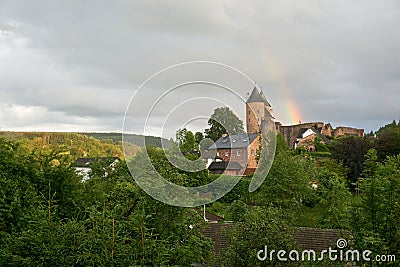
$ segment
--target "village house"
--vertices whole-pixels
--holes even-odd
[[[208,168],[211,173],[215,174],[238,175],[245,175],[254,172],[257,166],[256,156],[257,158],[257,151],[260,146],[260,138],[259,134],[252,134],[242,133],[244,134],[226,135],[217,140],[208,150],[216,151],[216,160],[210,164]]]
[[[116,166],[120,160],[118,157],[110,157],[112,158],[104,157],[101,157],[97,158],[79,158],[75,161],[74,166],[75,172],[82,177],[82,183],[90,178],[90,174],[92,171],[92,167],[91,169],[90,164],[95,162],[99,160],[106,164],[111,161],[111,163],[107,165],[113,170]],[[105,176],[109,175],[107,174],[109,173],[105,172]]]
[[[303,147],[307,149],[307,151],[315,151],[315,141],[316,137],[320,137],[320,142],[325,144],[329,144],[329,140],[326,136],[321,133],[321,128],[317,129],[313,128],[315,127],[311,127],[309,128],[301,128],[297,136],[294,146],[295,150],[298,147]]]
[[[215,158],[209,158],[207,159],[210,163],[208,167],[209,171],[214,174],[239,175],[246,175],[254,173],[257,167],[257,158],[261,143],[261,132],[265,131],[271,123],[272,115],[272,110],[271,106],[266,99],[263,92],[261,92],[255,86],[251,94],[247,94],[246,109],[246,128],[247,132],[233,135],[224,135],[220,138],[211,146],[207,150],[207,155],[210,155],[210,152],[214,151]]]

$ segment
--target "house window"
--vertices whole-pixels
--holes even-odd
[[[228,157],[229,155],[229,151],[227,151],[229,150],[225,151],[225,156]]]
[[[220,156],[220,152],[217,152],[217,156],[219,157]]]
[[[241,151],[239,150],[237,150],[237,156],[241,156]]]
[[[254,156],[255,156],[255,150],[253,148],[251,151],[251,155]]]

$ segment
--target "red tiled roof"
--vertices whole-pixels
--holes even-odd
[[[329,249],[329,247],[336,248],[336,244],[337,240],[342,238],[348,241],[351,236],[350,232],[345,230],[335,229],[326,229],[314,228],[300,227],[296,229],[294,234],[294,238],[298,246],[303,249],[311,249],[317,252],[320,252],[325,249]]]
[[[217,254],[221,253],[225,251],[229,245],[229,230],[233,227],[233,223],[208,223],[204,230],[203,231],[204,236],[210,238],[214,243],[214,252]]]

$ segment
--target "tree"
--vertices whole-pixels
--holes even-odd
[[[232,217],[236,219],[235,227],[232,227],[230,231],[230,244],[224,256],[224,266],[288,266],[288,262],[279,262],[276,257],[263,261],[257,259],[257,252],[264,250],[267,245],[269,251],[274,250],[278,251],[280,249],[290,251],[295,245],[292,233],[292,229],[288,224],[283,217],[283,213],[279,210],[274,208],[260,207],[249,207],[240,201],[235,201],[231,206]],[[262,253],[261,257],[268,256]]]
[[[196,151],[198,151],[198,144],[193,133],[185,128],[177,130],[176,135],[176,140],[178,145],[180,149],[183,154],[192,153]]]
[[[319,218],[317,222],[319,227],[343,229],[347,229],[349,224],[349,217],[347,213],[349,209],[349,202],[351,195],[344,177],[324,167],[316,167],[317,188],[315,191],[319,198],[316,208],[320,210]]]
[[[329,152],[329,148],[323,141],[320,137],[316,136],[314,140],[315,151],[318,152]]]
[[[269,207],[273,207],[285,210],[285,214],[289,216],[298,211],[302,204],[302,200],[310,193],[311,189],[309,184],[311,173],[306,169],[309,164],[305,159],[294,157],[286,142],[281,135],[278,135],[277,140],[276,151],[274,161],[268,174],[263,183],[257,191],[255,198],[257,203]]]
[[[208,125],[210,125],[210,128],[205,130],[206,137],[210,138],[215,141],[219,139],[223,134],[230,134],[230,135],[234,134],[243,133],[244,131],[243,125],[243,121],[238,117],[234,114],[234,112],[227,107],[222,107],[215,109],[213,113],[208,121]]]
[[[359,178],[364,168],[365,155],[367,151],[373,147],[373,143],[371,139],[367,138],[353,137],[345,137],[337,140],[331,143],[331,157],[339,162],[342,162],[345,167],[349,168],[348,177],[348,181],[350,188],[354,189],[358,178]]]
[[[200,143],[204,138],[204,136],[202,132],[196,132],[194,136],[195,136],[195,139],[198,144],[200,144]]]
[[[400,155],[388,157],[384,163],[379,163],[377,153],[373,148],[367,152],[364,171],[360,180],[361,194],[361,203],[354,207],[352,214],[353,216],[353,232],[355,236],[356,245],[359,250],[367,249],[383,255],[399,255],[400,249],[398,245],[400,241],[400,233],[399,229],[400,221],[400,205],[398,201],[400,194]]]
[[[380,128],[377,133],[377,139],[375,145],[376,151],[377,149],[378,158],[382,163],[386,158],[388,156],[392,156],[396,155],[400,153],[400,126],[397,125],[395,121],[393,121],[392,124],[385,125],[385,126]]]
[[[31,181],[36,180],[37,174],[36,164],[34,164],[28,161],[30,157],[21,143],[16,143],[8,141],[0,137],[0,242],[4,233],[10,234],[14,231],[21,231],[25,229],[30,219],[28,215],[31,210],[37,205],[38,199],[35,188]]]
[[[394,119],[392,122],[392,123],[387,124],[379,128],[379,130],[374,133],[378,136],[382,134],[386,131],[391,129],[396,128],[400,126],[400,121],[399,119],[399,123],[398,125]]]

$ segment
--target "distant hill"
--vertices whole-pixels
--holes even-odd
[[[134,144],[141,147],[148,146],[153,146],[161,148],[163,143],[166,148],[171,148],[171,144],[170,140],[163,138],[152,136],[146,136],[135,134],[124,134],[124,141],[126,141]],[[91,133],[79,133],[100,140],[111,140],[115,143],[121,142],[122,140],[122,133],[95,133],[89,132]]]
[[[31,140],[38,138],[44,138],[48,144],[64,144],[77,134],[83,135],[94,138],[101,141],[110,140],[116,144],[122,141],[122,133],[102,133],[88,132],[86,133],[82,132],[78,133],[64,132],[18,132],[4,131],[0,133],[4,134],[3,135],[13,139],[18,138],[25,138]],[[125,134],[125,141],[141,147],[148,145],[162,148],[162,142],[166,148],[171,148],[171,144],[170,140],[163,138],[152,136],[146,136],[134,134]]]

